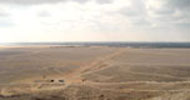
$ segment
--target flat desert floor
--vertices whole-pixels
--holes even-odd
[[[97,46],[36,46],[30,47],[0,47],[0,100],[190,100],[190,49],[172,49],[164,48],[160,49],[152,48],[133,48]]]

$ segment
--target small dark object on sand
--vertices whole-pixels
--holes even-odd
[[[54,80],[50,80],[50,82],[54,82]]]
[[[59,80],[59,82],[64,83],[66,81],[62,80]]]

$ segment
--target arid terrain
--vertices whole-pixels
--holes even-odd
[[[48,46],[8,47],[0,46],[0,100],[190,100],[190,49],[164,48],[133,48],[119,47],[97,46]]]

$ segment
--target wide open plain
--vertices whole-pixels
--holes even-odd
[[[96,46],[38,46],[24,47],[20,46],[16,47],[8,47],[0,46],[0,100],[190,100],[190,49],[174,49],[164,48],[160,49],[156,48],[132,48],[118,47]]]

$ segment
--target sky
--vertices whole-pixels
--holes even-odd
[[[190,42],[190,0],[0,0],[0,42],[45,42],[75,42],[80,41],[84,42],[89,41],[130,41],[141,42],[139,41],[148,42]]]

